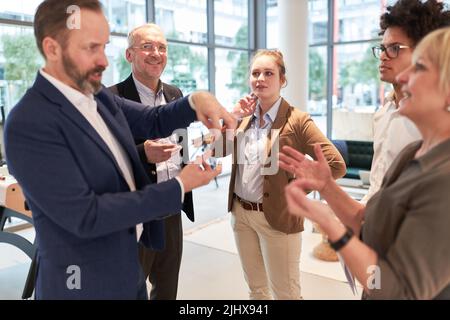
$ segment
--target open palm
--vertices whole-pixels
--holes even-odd
[[[328,182],[333,180],[330,168],[324,156],[319,144],[315,144],[314,150],[317,160],[311,160],[307,158],[307,156],[288,146],[284,146],[281,153],[279,155],[279,162],[281,168],[293,174],[298,178],[302,178],[305,187],[312,190],[322,191]]]

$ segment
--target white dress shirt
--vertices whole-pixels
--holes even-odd
[[[73,105],[84,117],[88,121],[105,143],[113,155],[118,165],[123,176],[129,187],[130,191],[135,191],[136,189],[132,167],[128,156],[126,152],[110,130],[99,113],[97,111],[97,104],[92,94],[86,95],[74,89],[48,74],[42,68],[39,73],[58,89]],[[142,224],[136,225],[137,235],[137,239],[139,240],[143,230]]]
[[[414,141],[422,139],[421,135],[413,122],[406,117],[399,114],[398,109],[395,103],[395,97],[393,91],[386,98],[385,104],[375,113],[373,122],[374,134],[374,153],[370,175],[370,186],[367,195],[360,201],[365,203],[378,191],[382,183],[385,174],[396,157],[404,147]]]
[[[259,103],[258,103],[249,128],[246,132],[246,137],[238,147],[238,155],[244,155],[244,164],[238,164],[234,191],[239,197],[245,200],[257,203],[262,203],[263,197],[263,188],[264,178],[260,171],[264,165],[262,162],[266,159],[268,134],[278,113],[281,103],[281,96],[268,111],[263,115],[264,124],[260,127],[261,112]]]

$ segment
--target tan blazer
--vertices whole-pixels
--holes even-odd
[[[283,146],[288,145],[303,153],[315,158],[313,147],[315,143],[320,143],[325,156],[331,168],[333,176],[336,179],[345,175],[346,167],[343,159],[339,152],[313,122],[308,113],[299,110],[289,105],[283,98],[280,107],[268,138],[267,151],[268,158],[272,155],[276,156]],[[264,214],[268,222],[274,229],[289,234],[303,231],[303,218],[296,217],[287,213],[287,206],[284,192],[284,188],[294,177],[289,173],[279,168],[274,174],[268,174],[264,176],[263,195],[263,204]],[[252,115],[243,119],[237,130],[237,132],[232,148],[228,145],[228,150],[234,150],[233,155],[233,162],[229,190],[228,211],[232,211],[233,199],[236,178],[237,166],[237,143],[239,135],[244,133],[249,127]],[[272,135],[274,129],[279,129],[279,135]],[[264,167],[270,167],[270,163]]]

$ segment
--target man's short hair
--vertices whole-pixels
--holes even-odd
[[[99,0],[44,0],[38,7],[34,19],[34,32],[38,48],[42,55],[45,57],[42,46],[43,39],[46,37],[50,37],[56,40],[64,49],[67,42],[69,30],[67,26],[67,22],[73,11],[69,10],[71,6],[76,6],[80,9],[86,9],[98,12],[102,12],[102,6]]]
[[[154,29],[160,32],[164,35],[164,33],[160,27],[160,26],[154,23],[146,23],[148,24],[144,24],[135,28],[129,32],[127,40],[128,40],[128,48],[130,48],[134,46],[135,44],[135,36],[138,31],[142,29]]]
[[[446,10],[444,4],[435,0],[421,1],[423,0],[399,0],[392,6],[388,6],[386,13],[382,14],[380,18],[380,26],[381,30],[379,34],[383,36],[387,28],[392,27],[398,27],[403,30],[408,37],[413,41],[413,45],[416,46],[423,37],[432,31],[442,27],[450,25],[450,14],[449,10]]]

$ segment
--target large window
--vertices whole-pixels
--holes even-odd
[[[42,60],[38,51],[33,33],[31,27],[22,27],[0,24],[0,106],[4,106],[4,111],[7,116],[10,109],[14,106],[23,95],[27,89],[33,82],[39,68],[42,64]]]
[[[328,0],[312,0],[308,2],[309,26],[309,43],[312,45],[322,44],[326,44],[328,37]]]
[[[215,44],[220,47],[216,48],[214,52],[215,60],[215,92],[217,97],[227,108],[231,108],[238,99],[249,92],[247,68],[248,70],[249,52],[248,4],[248,0],[214,0],[214,32]]]
[[[378,78],[378,62],[373,56],[371,50],[371,46],[375,43],[367,42],[352,44],[345,44],[336,46],[336,60],[337,70],[335,77],[333,92],[332,139],[365,140],[371,141],[373,139],[372,124],[373,113],[381,105],[380,88],[381,83]]]
[[[197,0],[198,1],[175,0],[154,0],[155,10],[155,20],[158,25],[160,25],[165,32],[167,39],[198,43],[207,43],[207,18],[206,11],[207,1]]]
[[[249,90],[246,82],[247,72],[242,72],[242,68],[247,69],[248,59],[251,49],[249,43],[249,0],[201,0],[196,1],[176,0],[154,0],[155,22],[163,28],[169,42],[168,63],[162,78],[180,87],[185,94],[201,89],[213,91],[225,106],[230,106]]]
[[[378,60],[373,57],[371,52],[370,47],[379,42],[379,18],[386,5],[394,4],[396,0],[308,0],[309,31],[309,98],[307,110],[312,116],[323,132],[333,139],[366,140],[372,140],[372,120],[373,114],[382,104],[386,92],[390,87],[380,82],[378,75]],[[272,15],[276,10],[277,0],[267,0],[267,24],[276,30],[277,18]],[[277,43],[268,31],[266,40],[275,48]]]
[[[111,39],[106,49],[109,65],[104,74],[103,83],[108,86],[122,80],[130,74],[130,64],[124,59],[127,46],[126,36],[131,29],[148,21],[153,21],[162,27],[169,41],[169,60],[162,78],[180,87],[186,95],[195,90],[209,90],[218,95],[223,104],[229,107],[243,95],[248,92],[248,59],[255,47],[250,30],[256,31],[256,25],[250,26],[250,21],[255,21],[254,13],[260,1],[253,0],[101,0],[112,33]],[[0,35],[2,39],[0,46],[0,103],[8,109],[12,108],[32,82],[38,68],[43,64],[36,48],[32,31],[32,23],[35,11],[41,0],[19,0],[15,1],[0,1]]]
[[[111,32],[110,41],[106,48],[109,66],[104,72],[103,83],[107,86],[113,85],[129,76],[131,69],[125,58],[125,51],[127,47],[127,35],[130,30],[149,21],[153,21],[161,26],[169,42],[168,61],[162,79],[179,87],[185,95],[197,90],[210,90],[226,108],[231,108],[240,97],[248,93],[248,69],[249,57],[255,48],[255,34],[257,30],[255,14],[261,4],[260,0],[100,0],[104,7],[104,11],[109,23]],[[6,113],[14,106],[34,80],[37,71],[43,62],[36,48],[32,27],[35,10],[42,0],[0,1],[0,106],[4,106]]]
[[[380,82],[378,72],[378,60],[371,55],[370,47],[379,42],[379,17],[387,6],[395,4],[396,0],[308,0],[309,18],[309,98],[307,110],[312,116],[323,132],[333,139],[368,140],[373,140],[372,125],[373,113],[380,107],[388,91],[392,90],[391,85]],[[279,45],[274,30],[278,30],[277,0],[266,0],[267,12],[267,40],[268,46],[274,48]],[[445,5],[450,5],[450,0],[444,0]],[[329,89],[326,84],[331,84]]]
[[[378,0],[340,0],[334,2],[334,7],[332,20],[334,28],[332,44],[333,44],[332,93],[332,131],[331,138],[336,139],[361,140],[373,140],[372,124],[373,114],[380,106],[383,100],[380,89],[383,85],[380,81],[378,75],[378,60],[374,58],[371,52],[371,46],[378,42],[379,18],[386,2]]]
[[[184,44],[172,43],[169,45],[168,56],[168,60],[167,65],[162,77],[164,81],[172,84],[180,88],[185,95],[197,90],[209,90],[208,79],[208,75],[207,66],[208,68],[207,48],[203,46],[188,45]]]
[[[214,28],[215,44],[232,47],[249,48],[248,25],[248,0],[214,0]]]
[[[146,5],[145,0],[101,0],[101,1],[105,8],[105,13],[107,17],[110,26],[111,32],[120,33],[127,33],[133,28],[146,22]]]
[[[279,32],[278,29],[278,9],[277,0],[267,0],[266,4],[267,8],[266,7],[267,12],[266,16],[267,22],[266,21],[267,26],[266,31],[267,29],[266,39],[268,49],[269,48],[275,48],[279,45],[277,40]]]
[[[326,134],[327,99],[327,46],[310,47],[309,54],[309,89],[307,110],[321,130]]]
[[[328,36],[328,0],[314,0],[308,2],[308,7],[310,19],[308,39],[311,46],[308,55],[309,60],[308,63],[309,76],[308,80],[309,84],[309,89],[307,110],[323,133],[327,135],[327,117],[328,113],[327,106],[327,89],[328,53],[329,47],[326,45]]]
[[[32,22],[37,6],[43,1],[39,0],[16,0],[12,1],[0,1],[0,19],[4,19],[22,21],[27,21]]]
[[[128,77],[131,71],[130,64],[126,61],[125,56],[125,51],[127,47],[127,38],[120,36],[111,36],[110,41],[106,47],[106,55],[108,59],[109,65],[103,74],[103,83],[108,86],[112,85]]]
[[[357,41],[377,38],[379,29],[379,17],[381,13],[381,9],[385,1],[381,0],[339,0],[334,2],[334,25],[336,30],[334,32],[335,37],[334,41],[336,42]]]
[[[238,50],[220,49],[216,49],[215,53],[216,59],[216,79],[218,79],[216,86],[216,95],[219,101],[225,105],[230,110],[239,98],[249,93],[248,71],[248,62],[249,64],[248,52]]]

